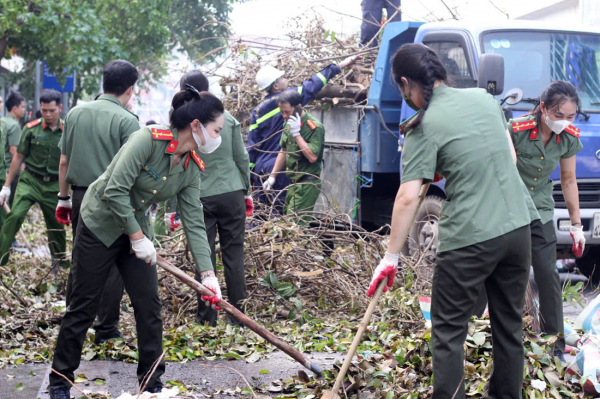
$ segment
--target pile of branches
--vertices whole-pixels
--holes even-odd
[[[302,82],[332,63],[337,63],[349,56],[358,55],[364,56],[356,64],[329,81],[325,89],[318,94],[317,100],[335,105],[341,105],[361,103],[365,101],[372,75],[378,47],[358,48],[358,38],[354,35],[343,38],[336,36],[335,32],[326,29],[322,18],[316,17],[306,27],[301,28],[299,19],[293,20],[296,29],[288,35],[289,41],[287,45],[275,44],[269,39],[238,39],[231,42],[226,59],[211,71],[215,72],[224,65],[231,71],[227,76],[223,76],[220,82],[224,96],[223,101],[225,108],[245,126],[249,123],[250,113],[260,102],[266,93],[258,90],[255,78],[257,72],[263,66],[270,65],[284,71],[290,87],[300,86]]]

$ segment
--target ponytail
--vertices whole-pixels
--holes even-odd
[[[214,95],[206,91],[200,92],[190,85],[186,85],[186,89],[180,91],[173,97],[172,104],[172,110],[170,116],[170,124],[171,128],[180,130],[189,126],[191,122],[197,119],[204,125],[215,120],[224,113],[224,108],[222,102]]]
[[[395,81],[399,86],[402,85],[402,77],[406,78],[410,83],[415,82],[422,88],[424,103],[422,109],[416,117],[410,121],[406,128],[409,130],[419,126],[428,107],[433,94],[433,87],[437,79],[446,82],[448,78],[446,70],[433,50],[423,44],[409,43],[401,46],[392,58],[392,73]]]

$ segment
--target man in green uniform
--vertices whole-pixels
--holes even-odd
[[[279,106],[282,115],[287,122],[280,141],[282,151],[278,154],[273,171],[269,178],[270,186],[274,184],[277,174],[285,167],[287,176],[292,182],[287,191],[284,210],[285,214],[308,212],[312,211],[321,191],[320,173],[321,175],[324,149],[324,127],[320,122],[301,107],[302,96],[295,91],[284,91],[279,98]],[[297,221],[301,224],[306,224],[310,217],[304,216]]]
[[[16,234],[19,230],[29,210],[36,202],[40,205],[46,224],[48,236],[48,244],[54,261],[61,260],[61,267],[69,267],[69,262],[65,260],[66,236],[63,225],[57,222],[54,216],[54,212],[58,202],[59,187],[58,176],[58,169],[60,154],[58,146],[63,130],[63,122],[60,118],[60,112],[62,108],[60,93],[54,90],[43,90],[40,96],[40,108],[43,117],[27,124],[23,130],[17,152],[13,158],[7,179],[0,193],[0,205],[4,205],[10,196],[12,182],[16,177],[22,163],[26,162],[25,172],[21,177],[15,198],[15,205],[7,217],[0,233],[0,264],[4,265],[8,262],[9,252]]]
[[[132,133],[140,129],[137,117],[124,108],[132,96],[133,87],[139,76],[136,68],[129,62],[122,60],[114,60],[105,64],[103,72],[103,94],[95,101],[75,107],[68,114],[65,120],[63,135],[59,144],[61,152],[59,170],[60,194],[56,214],[58,222],[67,225],[72,222],[74,243],[76,234],[81,205],[84,196],[88,188],[106,169],[116,154]],[[94,327],[96,332],[95,339],[96,345],[109,339],[119,337],[118,326],[121,299],[124,291],[123,283],[117,268],[113,267],[107,281],[98,316],[98,322]],[[73,277],[71,271],[67,285],[66,301],[68,307],[70,303]],[[69,184],[72,189],[72,202],[69,194]]]
[[[4,159],[4,155],[3,151],[1,155],[0,153],[0,184],[4,185],[4,184],[6,180],[6,170]],[[2,225],[3,224],[6,217],[6,212],[3,207],[1,208],[0,209],[0,229]],[[0,139],[3,144],[5,142],[4,138],[5,134],[3,130],[0,130]],[[2,99],[0,96],[0,108],[2,104]]]
[[[21,128],[18,121],[25,115],[25,98],[16,92],[11,92],[8,96],[5,103],[7,112],[6,116],[2,118],[0,123],[1,129],[5,137],[4,141],[5,158],[6,170],[9,170],[13,156],[16,154],[21,135]],[[20,172],[20,169],[11,185],[11,193],[8,204],[12,207]]]

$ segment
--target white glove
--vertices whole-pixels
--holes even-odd
[[[62,207],[72,209],[72,202],[69,198],[69,200],[58,200],[58,203],[57,208]]]
[[[10,196],[11,194],[11,190],[10,186],[3,186],[1,190],[0,191],[0,206],[4,206],[4,205]]]
[[[217,310],[221,309],[216,305],[222,298],[220,287],[216,276],[207,276],[202,279],[202,285],[214,292],[214,296],[207,296],[203,295],[202,298],[205,302],[206,306],[210,306],[214,309]]]
[[[586,240],[585,240],[583,232],[583,225],[575,226],[571,225],[570,229],[570,233],[573,240],[573,245],[572,249],[576,257],[582,257],[584,249]]]
[[[157,259],[157,254],[154,246],[152,242],[145,236],[143,238],[135,241],[131,240],[131,244],[132,248],[135,253],[136,257],[141,259],[145,262],[152,266],[156,265]]]
[[[301,119],[300,115],[297,113],[294,115],[290,116],[287,122],[287,123],[290,127],[290,132],[294,138],[300,135],[301,123]]]
[[[338,65],[341,68],[339,69],[344,69],[348,67],[353,65],[361,56],[360,55],[356,55],[347,58],[341,61]]]
[[[262,185],[264,190],[267,191],[272,190],[276,180],[275,177],[270,176],[266,181],[264,181]]]
[[[180,220],[178,215],[177,212],[173,212],[169,213],[165,213],[164,217],[163,219],[166,226],[169,230],[170,232],[174,232],[180,225]]]
[[[383,291],[386,292],[388,287],[392,287],[398,264],[399,256],[398,254],[390,254],[386,252],[384,258],[380,262],[374,272],[367,294],[368,298],[374,295],[379,285],[379,283],[387,277],[388,278],[386,286]]]

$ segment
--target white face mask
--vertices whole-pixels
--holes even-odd
[[[571,124],[571,122],[567,120],[551,120],[546,112],[545,121],[546,124],[554,133],[559,134],[567,127]]]
[[[221,136],[214,138],[209,135],[203,124],[200,124],[201,129],[205,139],[205,143],[203,146],[201,139],[197,134],[193,132],[193,137],[195,141],[198,146],[198,150],[203,153],[208,154],[213,152],[220,146],[221,142]]]

